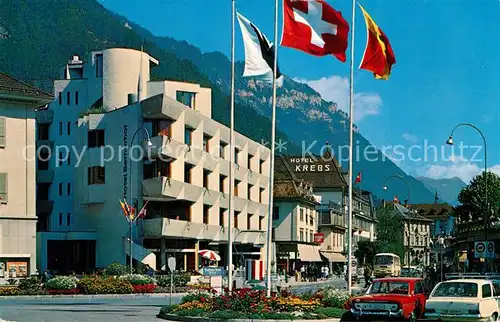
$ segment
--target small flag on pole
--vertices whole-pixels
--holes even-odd
[[[147,213],[147,207],[146,209],[148,202],[147,200],[139,212],[138,217],[138,218],[142,218],[146,217]]]
[[[359,172],[355,180],[355,184],[362,182],[361,181],[361,172]]]
[[[125,217],[129,220],[129,217],[128,206],[125,201],[124,203],[122,200],[119,200],[120,205]]]
[[[240,13],[236,13],[243,37],[245,52],[245,67],[243,75],[245,77],[254,77],[269,83],[273,82],[273,75],[275,51],[275,47],[257,27]],[[281,86],[283,82],[283,77],[278,67],[277,69],[276,76],[278,86]]]
[[[364,16],[367,28],[367,42],[364,54],[359,68],[371,71],[374,73],[376,79],[382,79],[387,80],[391,73],[392,65],[396,63],[395,56],[388,38],[373,20],[363,7],[358,2],[358,4],[361,9]]]
[[[394,202],[394,203],[398,203],[399,205],[400,202],[397,196],[394,196],[394,200],[393,198]]]

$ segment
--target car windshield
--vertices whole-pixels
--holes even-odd
[[[389,256],[376,256],[375,259],[375,264],[378,265],[389,265],[393,264],[393,257]]]
[[[370,288],[367,293],[368,294],[403,294],[405,295],[409,293],[409,284],[406,282],[384,281],[375,281]]]
[[[478,287],[476,283],[464,282],[448,282],[440,285],[434,290],[431,296],[434,297],[477,297],[478,293]]]

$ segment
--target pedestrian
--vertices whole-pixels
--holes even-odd
[[[369,284],[372,273],[371,269],[369,265],[366,265],[365,268],[364,272],[365,286],[363,287],[367,288]]]
[[[329,277],[329,267],[327,266],[325,266],[325,279],[328,279]]]

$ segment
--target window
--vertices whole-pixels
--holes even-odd
[[[209,224],[209,220],[210,210],[211,207],[207,205],[204,205],[203,208],[203,223],[205,224]]]
[[[188,127],[186,127],[185,130],[185,139],[184,137],[185,142],[184,143],[189,146],[193,145],[192,144],[192,139],[193,129]]]
[[[225,152],[227,145],[227,143],[221,141],[219,145],[219,157],[221,158],[225,158]]]
[[[61,213],[59,213],[59,226],[62,226],[63,222],[63,214]]]
[[[49,138],[49,126],[45,124],[37,124],[38,132],[38,140],[48,140]],[[1,123],[1,119],[0,117],[0,121]]]
[[[263,203],[264,197],[264,188],[259,188],[259,203]]]
[[[63,132],[63,123],[61,122],[59,122],[59,136],[60,136],[64,135],[62,134]]]
[[[264,217],[259,217],[259,226],[258,228],[261,232],[263,229],[263,221]]]
[[[275,206],[274,208],[273,206],[273,220],[279,220],[280,216],[279,215],[279,207]]]
[[[69,91],[68,90],[66,97],[67,95],[67,105],[70,105],[71,103],[71,95]]]
[[[247,167],[250,171],[251,169],[251,165],[253,157],[253,155],[249,154],[248,157],[247,163]]]
[[[69,213],[67,213],[67,219],[66,217],[67,221],[67,226],[70,226],[71,224],[71,214]]]
[[[63,195],[63,183],[59,183],[58,186],[58,195],[61,196]]]
[[[195,93],[183,91],[177,91],[176,94],[176,100],[181,103],[191,108],[195,109]]]
[[[77,90],[75,93],[75,105],[78,105],[79,103],[79,93]]]
[[[88,147],[90,148],[99,147],[103,147],[105,144],[105,131],[103,130],[89,130],[88,133]]]
[[[71,164],[71,152],[68,151],[67,156],[67,165],[70,166]]]
[[[0,148],[4,148],[6,145],[6,118],[4,117],[0,117]]]
[[[314,242],[313,231],[312,229],[310,232],[310,240],[309,240],[311,243]]]
[[[263,165],[264,161],[263,160],[259,160],[259,173],[262,174],[263,174]]]
[[[300,221],[304,221],[304,210],[303,208],[299,208],[300,214]]]
[[[299,241],[303,242],[304,240],[304,229],[302,228],[300,229],[300,233],[299,237],[300,237]]]
[[[8,174],[6,173],[0,173],[0,204],[5,204],[7,203],[8,193]]]
[[[314,224],[314,210],[311,210],[310,213],[309,222],[310,226],[313,226]]]
[[[247,193],[247,199],[250,200],[251,200],[251,193],[253,186],[254,185],[248,184]]]
[[[415,287],[415,294],[424,294],[424,290],[423,286],[421,282],[416,282]]]
[[[226,179],[227,177],[223,175],[220,175],[219,184],[219,191],[223,193],[226,193],[225,185]]]
[[[95,56],[96,75],[97,78],[101,78],[103,75],[103,55],[101,54],[99,54]]]
[[[88,185],[99,184],[105,184],[105,168],[103,167],[98,166],[88,167]]]
[[[493,281],[493,296],[497,297],[500,296],[500,282],[496,281]]]
[[[486,285],[482,285],[482,297],[484,298],[488,298],[492,296],[491,288],[489,284],[484,284]]]
[[[184,169],[184,182],[187,183],[192,183],[191,180],[192,180],[191,171],[193,167],[191,164],[185,164]]]
[[[451,281],[446,283],[441,284],[434,289],[432,293],[432,297],[454,297],[465,298],[463,297],[476,298],[478,295],[478,284],[474,282]],[[490,296],[491,296],[491,290],[489,290]],[[489,284],[484,286],[488,286],[488,290],[489,289]],[[483,291],[483,298],[484,296],[484,289]],[[461,292],[457,292],[458,289]]]
[[[67,185],[67,193],[66,191],[68,197],[69,195],[70,197],[71,191],[71,183],[68,182]]]
[[[223,227],[225,226],[225,222],[224,217],[225,219],[225,214],[226,210],[222,208],[220,208],[219,211],[219,224],[222,228]]]
[[[237,180],[235,180],[234,183],[234,191],[233,195],[236,196],[238,196],[238,187],[241,181]]]
[[[251,228],[251,226],[252,218],[254,214],[247,214],[247,230],[250,230]]]
[[[207,170],[203,170],[203,187],[208,189],[209,187],[209,177],[211,172]]]
[[[203,138],[203,151],[206,151],[204,152],[209,153],[209,144],[211,137],[207,135],[204,135]]]
[[[238,162],[238,158],[240,151],[238,148],[235,148],[234,151],[234,162],[237,166],[239,164]]]
[[[63,158],[63,153],[61,152],[59,152],[58,165],[58,166],[62,166]]]
[[[58,95],[58,101],[59,105],[62,105],[62,92],[59,92]]]
[[[238,222],[238,218],[240,214],[240,212],[235,211],[234,214],[234,228],[238,228],[239,227]]]
[[[166,136],[171,137],[172,131],[172,127],[173,121],[171,120],[154,120],[152,125],[153,127],[153,133],[155,133],[159,136]]]
[[[71,133],[71,122],[67,122],[67,135],[70,135]]]

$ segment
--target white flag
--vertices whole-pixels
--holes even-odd
[[[245,77],[254,77],[257,79],[272,83],[273,79],[273,72],[275,52],[274,46],[268,40],[253,23],[239,13],[237,13],[238,20],[242,33],[245,50],[245,67],[243,75]],[[277,82],[277,86],[282,86],[283,82],[283,77],[278,69],[276,74]]]

